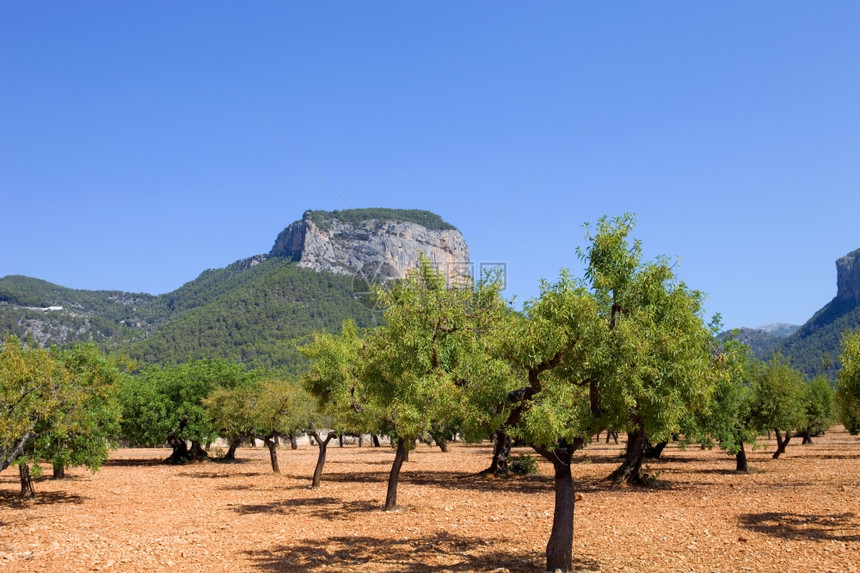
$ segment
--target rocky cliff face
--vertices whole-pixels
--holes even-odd
[[[268,256],[285,257],[297,261],[299,266],[341,274],[358,275],[370,280],[386,280],[405,277],[408,270],[417,266],[420,254],[424,254],[453,284],[471,277],[468,247],[461,233],[431,213],[426,212],[383,209],[367,209],[335,212],[307,211],[301,220],[294,222],[279,234]]]
[[[860,305],[860,249],[836,260],[837,270],[837,300],[852,303],[856,305]]]

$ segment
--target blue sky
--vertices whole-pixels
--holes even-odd
[[[161,293],[173,290],[203,272],[270,249],[278,232],[307,210],[378,206],[429,209],[460,228],[471,246],[473,262],[506,262],[509,295],[521,301],[537,295],[539,278],[554,279],[563,266],[581,272],[574,248],[583,243],[583,222],[634,211],[646,254],[679,257],[678,274],[692,287],[707,293],[707,313],[721,312],[727,327],[803,322],[836,294],[835,259],[860,246],[860,3],[472,2],[204,2],[4,2],[0,8],[0,275],[23,274],[75,288]],[[266,125],[267,121],[332,185],[336,194]]]

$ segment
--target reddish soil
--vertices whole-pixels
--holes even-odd
[[[297,572],[346,571],[391,572],[542,571],[553,506],[552,467],[541,461],[539,475],[501,480],[474,476],[489,463],[490,445],[453,445],[449,454],[420,444],[404,467],[399,490],[399,511],[381,512],[392,449],[331,445],[322,488],[309,489],[317,448],[280,449],[282,474],[271,474],[266,448],[240,449],[238,463],[210,462],[181,466],[161,465],[168,450],[117,450],[99,473],[73,468],[66,480],[37,479],[35,501],[19,501],[17,473],[13,468],[0,473],[0,571],[270,571]],[[648,468],[658,479],[648,488],[611,488],[602,480],[617,465],[620,446],[595,443],[576,455],[575,478],[583,497],[576,505],[574,556],[577,571],[810,572],[851,572],[860,566],[860,440],[837,427],[806,447],[794,439],[782,459],[769,459],[774,447],[750,453],[751,474],[735,474],[733,458],[720,452],[670,447]]]

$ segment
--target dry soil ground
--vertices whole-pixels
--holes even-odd
[[[331,447],[322,488],[308,488],[317,452],[313,446],[280,450],[282,474],[271,474],[265,449],[239,449],[239,463],[210,462],[176,467],[159,464],[167,450],[117,450],[97,475],[75,468],[65,481],[37,480],[37,500],[18,501],[17,471],[0,473],[0,571],[279,571],[290,572],[353,571],[388,572],[543,571],[545,544],[550,530],[553,501],[551,468],[542,462],[539,475],[502,480],[474,477],[489,462],[489,445],[455,445],[448,454],[420,444],[404,468],[399,491],[400,511],[389,513],[380,511],[393,452],[388,448]],[[577,571],[822,572],[857,571],[860,558],[860,438],[849,436],[840,426],[807,447],[793,441],[781,460],[769,459],[774,446],[750,454],[751,474],[735,474],[733,459],[717,451],[666,449],[663,460],[649,464],[658,481],[650,488],[611,488],[602,480],[618,462],[620,446],[594,443],[576,456],[575,478],[584,498],[576,504],[574,554]]]

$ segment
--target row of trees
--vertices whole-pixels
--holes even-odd
[[[171,462],[204,457],[204,446],[221,434],[235,447],[248,438],[264,440],[277,470],[276,441],[298,430],[310,431],[321,451],[313,482],[319,485],[328,441],[340,432],[390,435],[396,446],[384,508],[395,509],[400,468],[417,439],[430,434],[440,443],[454,434],[474,442],[493,435],[496,443],[493,467],[502,469],[512,438],[528,444],[554,466],[555,512],[546,554],[548,570],[571,571],[575,497],[571,464],[577,451],[604,429],[628,433],[624,461],[611,476],[618,482],[636,483],[646,479],[641,468],[646,455],[673,437],[721,447],[737,456],[740,469],[746,443],[754,446],[760,431],[775,431],[781,452],[795,429],[809,437],[827,426],[833,410],[830,387],[824,378],[807,383],[778,356],[766,364],[754,363],[742,345],[716,341],[717,324],[707,325],[702,318],[702,295],[675,278],[673,263],[663,257],[644,262],[640,242],[631,240],[634,218],[625,215],[588,228],[588,245],[578,252],[586,267],[581,280],[564,271],[556,283],[543,282],[540,296],[517,313],[500,297],[497,282],[485,279],[473,287],[450,288],[426,260],[408,278],[376,293],[385,318],[383,326],[361,331],[348,320],[338,335],[320,334],[300,350],[311,366],[297,381],[282,381],[228,362],[203,360],[183,365],[145,368],[133,376],[121,374],[121,366],[104,361],[115,381],[103,399],[106,413],[118,402],[121,416],[110,418],[119,426],[114,435],[107,425],[103,436],[121,436],[135,445],[171,445]],[[73,443],[63,424],[45,421],[68,419],[59,404],[72,404],[66,389],[73,378],[69,357],[6,340],[3,363],[4,406],[28,414],[14,427],[2,427],[2,463],[60,459],[43,442]],[[860,417],[860,335],[847,339],[839,385],[840,410],[848,428],[857,430]]]

